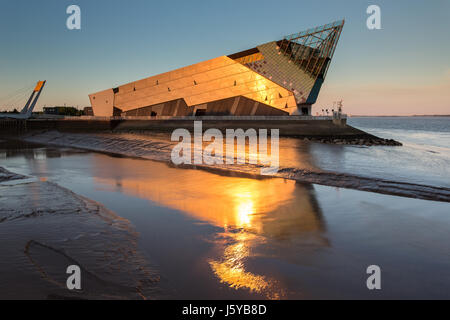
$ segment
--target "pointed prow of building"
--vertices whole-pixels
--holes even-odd
[[[27,119],[31,117],[32,113],[37,102],[39,98],[46,83],[46,80],[42,81],[38,81],[29,98],[27,102],[19,114],[0,113],[0,118],[8,118],[23,119]]]

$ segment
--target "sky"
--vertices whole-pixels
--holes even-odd
[[[450,0],[421,1],[417,0],[349,0],[293,1],[273,0],[209,1],[95,0],[46,0],[40,1],[18,0],[0,0],[0,110],[12,109],[11,102],[19,109],[24,105],[30,92],[25,90],[22,95],[12,95],[22,89],[33,86],[39,79],[48,81],[35,110],[54,105],[72,105],[81,108],[89,105],[88,94],[206,60],[248,49],[260,44],[279,39],[286,35],[344,18],[346,23],[317,103],[313,107],[313,114],[325,108],[331,108],[333,101],[344,99],[344,112],[354,115],[383,115],[450,114]],[[370,30],[366,27],[367,7],[374,4],[381,8],[381,30]],[[74,3],[81,8],[81,30],[68,30],[66,8]]]

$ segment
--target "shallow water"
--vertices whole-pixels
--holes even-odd
[[[349,118],[349,124],[365,131],[384,138],[391,138],[403,142],[403,147],[395,148],[382,147],[370,148],[350,148],[338,165],[333,166],[333,162],[328,159],[323,161],[319,165],[344,171],[351,171],[356,173],[387,178],[394,180],[445,187],[450,187],[450,117],[364,117],[360,118]]]
[[[269,170],[271,176],[291,179],[304,183],[313,183],[330,186],[341,187],[429,200],[436,200],[450,202],[450,187],[447,180],[450,157],[436,153],[429,155],[408,146],[398,147],[384,146],[368,147],[314,143],[294,138],[281,138],[279,142],[279,164],[275,168],[271,162],[266,163],[250,164],[247,158],[273,159],[260,153],[249,152],[249,146],[235,155],[233,164],[227,164],[222,156],[223,163],[208,164],[204,161],[199,167],[218,170],[249,173],[255,175],[262,175],[264,170]],[[26,141],[58,146],[69,146],[91,150],[172,163],[171,154],[178,142],[172,141],[169,134],[148,132],[144,133],[64,133],[53,131],[31,133],[22,138]],[[191,145],[191,161],[194,152],[201,154],[210,145],[205,141],[202,146]],[[234,145],[225,144],[225,149],[234,149]],[[245,163],[237,164],[239,158]]]
[[[3,155],[0,165],[13,172],[32,176],[55,183],[102,204],[119,216],[129,221],[139,234],[137,242],[139,251],[149,260],[159,276],[158,289],[168,298],[213,299],[240,298],[300,299],[307,298],[450,298],[450,205],[446,203],[405,198],[331,187],[299,183],[293,180],[245,176],[232,172],[219,174],[202,170],[174,168],[164,163],[146,160],[125,158],[64,148],[2,144],[0,148]],[[382,272],[382,291],[369,291],[366,286],[366,267],[373,264],[380,265]],[[4,271],[8,266],[7,258],[0,266]],[[0,196],[9,187],[0,185]],[[20,288],[9,284],[9,290]],[[36,201],[46,201],[37,195]]]

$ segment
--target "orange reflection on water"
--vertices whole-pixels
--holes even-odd
[[[99,162],[95,174],[97,182],[120,189],[124,193],[147,199],[180,211],[194,218],[222,228],[225,231],[217,236],[222,239],[216,242],[218,250],[223,250],[218,257],[207,260],[213,272],[220,282],[234,289],[244,289],[261,294],[268,298],[276,299],[283,296],[282,284],[272,277],[248,271],[246,266],[248,259],[254,258],[253,248],[266,242],[280,241],[302,232],[314,232],[322,228],[322,224],[308,190],[291,180],[277,179],[258,179],[235,176],[213,174],[203,170],[169,168],[166,164],[149,161],[122,159],[118,161],[101,163],[102,157],[95,157]],[[113,171],[115,177],[110,176]]]
[[[168,207],[179,210],[192,217],[220,227],[244,227],[256,231],[261,227],[259,218],[255,220],[254,216],[275,210],[279,204],[289,200],[295,187],[295,181],[285,181],[281,179],[256,179],[218,175],[200,170],[178,169],[170,168],[164,164],[147,161],[140,161],[139,167],[136,167],[136,160],[128,159],[121,159],[121,167],[110,168],[110,163],[99,164],[96,178],[97,182],[118,188],[124,193],[153,201]],[[111,177],[111,171],[117,176]]]
[[[250,250],[247,242],[252,235],[248,233],[239,233],[234,237],[237,242],[225,248],[222,262],[220,261],[213,260],[209,262],[212,269],[216,275],[220,279],[222,283],[227,283],[232,288],[238,289],[243,288],[247,288],[255,292],[262,292],[270,287],[270,280],[263,276],[254,274],[245,270],[244,259],[250,255]]]

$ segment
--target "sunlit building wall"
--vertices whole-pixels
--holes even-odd
[[[339,21],[330,24],[308,30],[234,54],[213,59],[95,93],[89,95],[95,116],[121,115],[126,116],[163,116],[216,115],[286,115],[290,114],[311,115],[311,106],[316,100],[330,63],[345,21]]]

